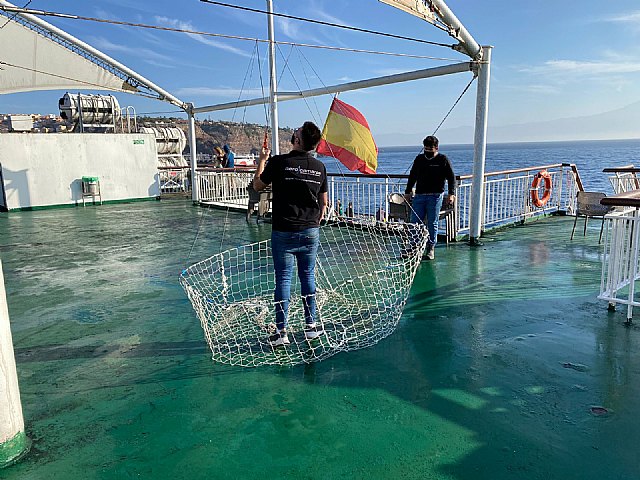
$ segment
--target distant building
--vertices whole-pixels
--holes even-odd
[[[34,124],[33,119],[31,115],[9,115],[8,118],[9,125],[8,128],[10,132],[29,132],[33,130]]]

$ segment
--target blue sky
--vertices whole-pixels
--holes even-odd
[[[542,0],[534,2],[449,0],[449,6],[480,44],[494,45],[490,103],[490,140],[492,126],[519,135],[511,125],[546,122],[558,119],[592,116],[597,129],[597,115],[640,102],[640,6],[636,0],[563,2]],[[253,42],[197,36],[67,19],[51,18],[45,19],[119,60],[185,101],[201,106],[261,96],[261,82],[268,82],[265,44],[259,45],[263,75],[258,74]],[[281,91],[293,91],[467,60],[454,50],[276,18],[276,40],[448,58],[444,61],[337,52],[298,47],[280,46],[277,59]],[[394,136],[412,141],[433,131],[472,77],[469,73],[344,93],[339,97],[362,111],[381,145],[393,143]],[[75,1],[71,0],[31,0],[30,8],[140,23],[260,38],[267,38],[267,22],[264,16],[191,0],[136,0]],[[450,37],[425,22],[375,0],[274,0],[275,11],[445,43],[454,43]],[[0,96],[0,112],[22,112],[57,113],[57,100],[63,92],[40,92]],[[332,98],[325,96],[280,104],[280,125],[294,126],[309,118],[322,124]],[[442,128],[443,137],[457,128],[464,131],[450,140],[472,142],[470,127],[474,123],[475,89],[473,85]],[[241,110],[203,114],[198,117],[266,123],[264,107],[253,107]],[[133,105],[139,113],[174,111],[171,105],[124,94],[117,94],[121,105]],[[640,137],[640,127],[619,133],[603,131],[603,137]],[[228,0],[238,5],[265,9],[265,0]],[[239,90],[247,75],[244,91]],[[566,131],[566,140],[575,133]]]

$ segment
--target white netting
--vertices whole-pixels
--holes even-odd
[[[346,222],[337,222],[321,227],[316,273],[317,320],[324,328],[325,334],[314,340],[304,340],[304,313],[297,280],[292,283],[287,332],[291,344],[272,348],[267,338],[275,332],[275,307],[273,297],[275,281],[269,240],[228,250],[193,265],[182,273],[180,280],[200,320],[214,360],[221,363],[251,367],[266,364],[291,365],[319,361],[340,352],[371,346],[392,333],[396,328],[425,248],[428,235],[425,225],[373,221],[369,219],[350,219]]]

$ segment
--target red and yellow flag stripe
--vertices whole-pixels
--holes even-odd
[[[322,132],[322,139],[317,149],[318,153],[336,158],[342,162],[350,171],[358,170],[363,173],[370,174],[376,173],[378,150],[365,117],[354,107],[334,98]]]

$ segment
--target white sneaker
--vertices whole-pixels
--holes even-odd
[[[305,331],[305,339],[310,340],[316,339],[325,333],[324,329],[322,325],[319,326],[315,323],[306,326]]]
[[[273,347],[284,346],[290,344],[286,331],[282,330],[283,331],[277,332],[269,337],[269,344]]]

